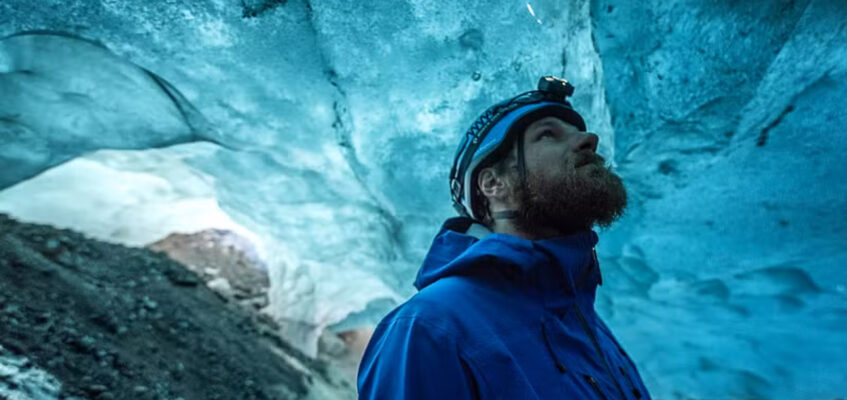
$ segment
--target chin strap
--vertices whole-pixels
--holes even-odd
[[[508,211],[504,211],[494,212],[493,211],[492,216],[495,220],[498,219],[514,219],[518,217],[518,211],[514,210],[506,210]]]
[[[518,183],[522,188],[525,184],[526,180],[526,170],[524,148],[524,131],[517,134],[515,143],[517,154],[518,179]],[[508,210],[506,211],[493,212],[491,216],[495,219],[514,219],[518,218],[518,210]]]
[[[516,136],[517,163],[519,178],[518,183],[520,186],[524,186],[526,179],[526,166],[525,162],[524,139],[524,132],[519,132]]]

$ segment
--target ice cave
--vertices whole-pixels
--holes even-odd
[[[561,75],[577,87],[572,102],[600,138],[599,151],[623,179],[631,199],[625,217],[600,233],[597,251],[604,276],[595,306],[632,357],[654,399],[831,399],[847,397],[847,166],[841,157],[847,150],[847,3],[837,0],[717,1],[537,0],[383,0],[358,2],[331,0],[3,0],[0,13],[0,212],[19,223],[47,225],[111,244],[162,251],[186,265],[220,294],[265,292],[266,300],[252,303],[297,355],[298,370],[309,370],[312,360],[333,360],[333,352],[356,352],[381,317],[413,295],[415,274],[443,220],[453,216],[447,175],[460,137],[478,114],[494,102],[533,88],[541,75]],[[87,398],[61,389],[69,383],[20,347],[12,336],[0,337],[0,399]],[[86,393],[89,398],[197,398],[190,393],[144,397],[155,388],[120,393],[94,381]],[[295,393],[317,399],[355,398],[353,387],[312,386]],[[0,314],[28,316],[15,291],[0,292]],[[142,310],[153,315],[165,305],[144,296]],[[356,359],[334,361],[354,372]]]

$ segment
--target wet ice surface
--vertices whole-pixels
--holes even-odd
[[[37,138],[41,148],[20,140],[4,141],[1,161],[35,172],[80,154],[86,155],[0,193],[0,208],[25,219],[73,227],[101,238],[135,244],[151,243],[172,231],[192,232],[215,227],[250,233],[270,270],[272,308],[287,322],[288,336],[312,352],[320,329],[373,320],[411,293],[413,274],[441,220],[451,215],[445,178],[457,139],[471,119],[493,101],[531,88],[542,73],[564,75],[578,87],[574,103],[601,138],[601,152],[616,164],[631,192],[629,216],[600,237],[605,282],[597,305],[640,367],[649,387],[659,398],[830,398],[847,394],[847,348],[844,344],[847,243],[844,149],[847,37],[844,6],[835,1],[782,1],[763,6],[672,1],[645,6],[627,2],[462,2],[417,0],[400,2],[197,1],[151,7],[133,2],[68,2],[59,13],[46,3],[15,1],[0,4],[0,36],[30,29],[62,30],[101,41],[109,51],[84,43],[61,46],[63,52],[38,52],[46,45],[2,40],[0,66],[13,65],[23,58],[63,69],[31,75],[0,69],[0,84],[30,88],[16,97],[0,96],[0,135]],[[114,78],[119,72],[131,77],[144,67],[171,83],[203,117],[186,120],[163,92],[139,80]],[[58,96],[44,108],[37,93],[83,93],[88,104]],[[190,142],[165,150],[89,152],[98,148],[141,149],[173,142]],[[89,109],[94,116],[74,125],[58,114]],[[0,179],[10,184],[26,176],[5,172]],[[80,62],[110,67],[96,74]],[[81,83],[68,90],[67,76]],[[193,143],[198,137],[223,144]],[[90,103],[119,107],[86,107]]]

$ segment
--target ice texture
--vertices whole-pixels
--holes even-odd
[[[314,355],[318,335],[325,329],[345,330],[371,323],[411,294],[414,274],[442,219],[452,215],[446,177],[459,136],[476,115],[493,102],[532,88],[541,74],[566,76],[578,88],[573,103],[601,139],[600,152],[612,162],[630,189],[631,205],[625,218],[601,236],[599,251],[605,280],[597,305],[638,365],[655,398],[832,398],[847,395],[847,347],[842,336],[847,324],[847,185],[843,185],[847,96],[847,6],[836,0],[746,2],[581,0],[575,1],[432,0],[368,1],[187,0],[182,2],[10,0],[0,3],[0,38],[0,59],[0,188],[0,209],[20,218],[75,228],[99,238],[139,245],[159,240],[172,231],[189,233],[208,228],[231,229],[254,241],[269,270],[271,308],[293,342]]]
[[[64,34],[37,31],[7,36],[0,43],[0,111],[0,127],[4,141],[0,153],[0,189],[29,178],[49,168],[93,150],[104,148],[125,149],[142,149],[166,146],[198,140],[192,122],[199,124],[202,120],[176,89],[160,77],[117,56],[97,43]]]
[[[53,400],[58,399],[61,385],[55,377],[33,365],[26,357],[16,356],[8,350],[0,346],[0,396],[5,399],[12,400]]]

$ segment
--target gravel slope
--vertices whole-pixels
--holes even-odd
[[[90,240],[77,233],[45,226],[19,223],[0,213],[0,347],[7,357],[25,357],[31,366],[45,370],[61,383],[59,398],[78,397],[96,399],[316,399],[355,398],[354,389],[333,374],[324,364],[305,357],[277,337],[273,323],[227,301],[204,286],[193,273],[159,253]],[[17,385],[14,375],[0,374],[0,388],[13,393]]]

